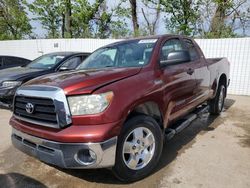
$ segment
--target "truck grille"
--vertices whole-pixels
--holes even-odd
[[[32,97],[20,96],[16,96],[15,99],[14,109],[14,113],[17,118],[20,117],[20,119],[23,119],[36,124],[44,124],[57,125],[57,115],[55,110],[55,106],[52,99],[44,98]],[[31,105],[30,112],[28,108],[27,110],[27,105]]]

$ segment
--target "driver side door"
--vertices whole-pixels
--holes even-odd
[[[170,38],[172,39],[167,39],[164,43],[161,48],[160,63],[164,63],[164,65],[160,65],[162,70],[162,76],[161,80],[163,81],[164,87],[164,91],[163,91],[165,107],[166,107],[165,112],[166,112],[165,117],[165,122],[170,122],[178,117],[187,113],[194,98],[194,90],[196,86],[196,81],[195,76],[190,69],[192,66],[192,62],[188,62],[170,63],[165,63],[168,59],[169,54],[172,52],[176,52],[186,50],[182,42],[179,38]]]

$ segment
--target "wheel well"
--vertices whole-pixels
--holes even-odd
[[[139,105],[134,108],[129,114],[127,118],[128,119],[137,115],[141,115],[142,114],[150,116],[155,119],[163,131],[163,120],[161,112],[158,105],[154,102],[146,102],[144,103]]]
[[[227,78],[225,74],[222,74],[220,77],[218,86],[222,84],[225,86],[226,90],[226,95],[227,93]]]

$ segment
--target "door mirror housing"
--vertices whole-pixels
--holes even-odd
[[[163,67],[164,66],[178,64],[187,62],[191,61],[190,55],[188,51],[186,50],[182,50],[180,51],[170,52],[168,55],[166,60],[161,60],[160,63]]]
[[[68,71],[72,69],[67,68],[69,67],[61,66],[59,69],[59,71]]]

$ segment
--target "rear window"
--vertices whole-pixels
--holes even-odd
[[[188,39],[184,39],[184,42],[190,54],[191,60],[193,61],[199,59],[199,55],[198,52],[195,47],[192,41]]]

